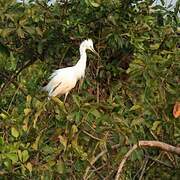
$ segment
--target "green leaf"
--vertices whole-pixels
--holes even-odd
[[[63,102],[58,98],[56,97],[51,97],[51,98],[54,102],[58,104],[58,106],[65,112],[63,113],[67,113],[66,109]]]
[[[4,141],[3,137],[0,137],[0,145],[1,147],[4,143]]]
[[[130,109],[130,111],[134,111],[142,108],[141,107],[141,106],[137,104],[133,105]]]
[[[29,159],[29,154],[27,150],[24,150],[22,153],[22,161],[25,162]]]
[[[158,43],[154,44],[151,44],[150,47],[152,50],[155,50],[159,48],[160,46],[160,44]]]
[[[155,121],[153,124],[152,128],[150,129],[154,131],[158,128],[157,127],[161,124],[161,121]]]
[[[5,155],[8,157],[6,158],[10,158],[8,159],[12,160],[13,164],[14,163],[18,162],[18,155],[14,153],[9,153]]]
[[[13,135],[15,138],[19,137],[19,133],[17,129],[14,127],[12,127],[11,130],[12,137]]]
[[[91,1],[90,0],[90,4],[94,7],[96,7],[96,8],[100,6],[101,5],[95,2]]]
[[[5,164],[6,168],[11,169],[12,167],[12,163],[10,159],[8,159],[4,161],[4,166]]]
[[[56,169],[58,173],[63,174],[65,169],[65,166],[63,161],[62,160],[58,160],[56,165]]]
[[[94,109],[91,111],[91,115],[92,113],[96,118],[100,118],[101,117],[101,113],[96,109]]]

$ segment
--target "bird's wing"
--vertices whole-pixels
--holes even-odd
[[[55,70],[50,76],[49,79],[51,79],[55,76],[59,74],[64,73],[71,70],[73,67],[66,67],[68,68],[63,68]]]
[[[66,92],[71,90],[75,85],[77,81],[73,71],[72,67],[68,67],[70,68],[65,68],[57,70],[50,76],[51,78],[50,82],[46,85],[43,89],[49,93],[49,96],[55,96],[59,94],[65,94]]]
[[[50,97],[52,93],[57,86],[61,84],[63,80],[63,76],[62,73],[56,73],[56,75],[54,71],[54,74],[51,75],[51,80],[49,82],[43,89],[49,93],[49,95]]]

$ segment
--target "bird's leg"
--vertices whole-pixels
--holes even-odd
[[[67,92],[66,94],[65,92],[64,103],[65,104],[66,99],[69,92]]]
[[[78,93],[79,93],[81,88],[84,81],[84,78],[81,78],[79,81]]]

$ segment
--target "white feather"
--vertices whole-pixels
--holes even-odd
[[[49,78],[50,80],[48,84],[44,87],[43,86],[43,90],[48,92],[49,96],[56,96],[65,94],[65,99],[70,90],[74,88],[78,80],[84,77],[85,73],[87,57],[86,53],[86,49],[90,49],[92,52],[96,53],[93,47],[93,43],[91,39],[90,39],[82,42],[80,46],[80,58],[76,65],[73,65],[75,66],[59,69],[54,71]]]

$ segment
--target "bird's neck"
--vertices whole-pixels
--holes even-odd
[[[78,79],[83,78],[85,73],[86,64],[87,58],[86,49],[82,48],[80,48],[80,59],[79,60],[75,66],[77,71],[78,77]]]

